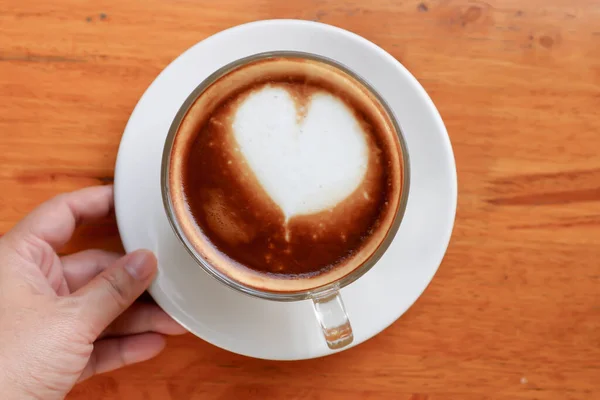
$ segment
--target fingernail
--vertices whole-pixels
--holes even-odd
[[[125,268],[131,276],[138,280],[142,281],[146,279],[153,274],[156,267],[156,260],[154,256],[151,252],[142,250],[130,254],[127,259],[125,264]]]

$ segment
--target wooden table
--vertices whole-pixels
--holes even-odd
[[[223,351],[190,335],[170,340],[167,350],[153,361],[95,378],[75,388],[70,399],[404,399],[419,400],[458,399],[600,399],[600,3],[596,0],[413,1],[405,0],[375,0],[373,6],[362,0],[223,0],[114,0],[87,2],[72,0],[0,0],[0,233],[7,230],[36,204],[58,192],[111,181],[119,140],[130,113],[146,87],[166,65],[189,46],[225,28],[253,20],[286,17],[319,21],[347,28],[379,44],[397,58],[420,80],[438,107],[446,123],[456,154],[459,180],[459,201],[456,225],[447,256],[428,290],[400,320],[376,338],[346,352],[320,360],[282,363],[250,359]],[[93,246],[117,249],[121,246],[113,220],[82,229],[65,252]]]

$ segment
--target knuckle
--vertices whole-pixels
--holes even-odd
[[[103,282],[108,292],[111,296],[117,305],[121,307],[126,307],[129,303],[129,298],[127,289],[122,284],[119,278],[114,274],[101,274],[99,277]]]
[[[50,245],[36,236],[30,233],[23,235],[20,241],[17,242],[14,248],[16,254],[25,260],[33,263],[41,267],[43,270],[53,262],[54,251]]]
[[[64,193],[63,193],[56,195],[49,200],[44,206],[46,206],[49,210],[54,211],[58,208],[64,207],[66,203],[67,205],[68,199],[68,194]]]
[[[76,226],[82,222],[81,217],[73,206],[73,202],[72,193],[63,193],[57,195],[50,200],[47,205],[50,210],[55,213],[59,215],[64,214],[66,209],[67,213],[71,214],[74,220]]]
[[[63,203],[66,199],[68,195],[65,193],[61,193],[56,195],[52,198],[50,200],[51,203]]]

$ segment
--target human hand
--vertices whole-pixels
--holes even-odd
[[[112,207],[113,189],[109,186],[90,188],[59,196],[41,205],[0,239],[0,391],[2,399],[63,399],[75,384],[93,375],[149,359],[158,354],[164,347],[164,334],[180,334],[186,331],[155,305],[134,303],[149,285],[156,274],[157,262],[153,254],[142,250],[123,256],[99,250],[89,250],[62,257],[55,252],[67,243],[79,223],[108,215]]]

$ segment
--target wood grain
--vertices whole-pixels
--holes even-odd
[[[7,230],[36,204],[58,192],[111,181],[119,140],[130,113],[145,88],[172,59],[198,41],[225,28],[253,20],[284,17],[314,20],[341,26],[374,41],[400,60],[423,84],[444,117],[455,150],[459,180],[458,216],[452,242],[437,276],[421,298],[399,321],[375,338],[351,350],[325,359],[288,363],[253,360],[223,351],[189,335],[170,340],[167,350],[153,361],[95,378],[75,388],[70,399],[369,399],[452,400],[599,399],[600,391],[600,4],[597,0],[506,0],[502,1],[436,0],[377,0],[369,5],[363,0],[223,0],[109,0],[93,2],[70,0],[0,0],[0,233]],[[66,251],[93,246],[120,248],[114,221],[110,220],[83,229]]]

